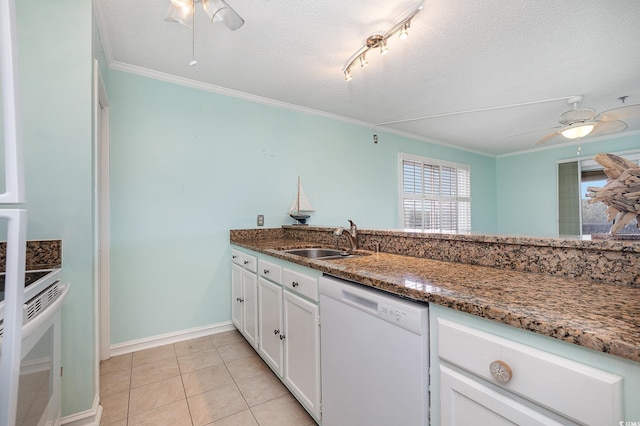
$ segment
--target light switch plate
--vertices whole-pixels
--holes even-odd
[[[257,226],[264,226],[264,215],[261,215],[261,214],[257,216]]]

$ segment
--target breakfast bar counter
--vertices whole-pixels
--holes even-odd
[[[439,305],[634,361],[640,362],[640,287],[581,277],[569,277],[556,273],[528,272],[501,267],[482,266],[475,264],[398,254],[375,250],[385,245],[383,239],[375,240],[376,232],[360,231],[367,249],[357,251],[355,256],[342,259],[319,260],[307,258],[283,252],[289,249],[308,247],[334,247],[336,243],[329,229],[313,228],[306,231],[284,227],[275,229],[247,230],[232,230],[230,237],[231,244],[314,269],[327,274],[352,281],[410,299]],[[634,248],[618,247],[612,251],[623,252],[627,262],[635,262],[640,254]],[[441,244],[442,240],[422,236],[418,245]],[[632,276],[632,284],[636,282],[637,276]],[[637,268],[632,274],[640,274]],[[402,235],[409,239],[413,235]]]

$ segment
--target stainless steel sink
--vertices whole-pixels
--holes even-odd
[[[312,259],[330,259],[347,258],[352,256],[352,254],[344,250],[323,248],[303,248],[299,249],[285,250],[285,254],[286,253],[309,258]]]

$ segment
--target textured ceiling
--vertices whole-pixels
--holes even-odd
[[[170,0],[93,0],[109,65],[149,75],[151,71],[249,95],[348,118],[479,152],[497,155],[532,149],[536,141],[553,130],[563,112],[569,109],[565,99],[574,95],[584,95],[583,107],[593,108],[597,112],[623,106],[618,97],[628,96],[625,105],[640,104],[640,7],[637,0],[441,0],[425,1],[424,8],[412,21],[408,40],[401,41],[394,37],[389,40],[390,54],[383,56],[370,51],[368,68],[352,70],[353,80],[345,82],[342,70],[348,58],[360,48],[368,35],[386,31],[418,4],[414,1],[362,0],[226,0],[247,22],[235,32],[220,24],[210,24],[200,4],[196,5],[195,30],[195,67],[187,65],[192,58],[192,29],[164,21]],[[640,132],[640,117],[627,120],[627,133]],[[558,136],[549,145],[567,142]],[[510,106],[488,111],[473,110]]]

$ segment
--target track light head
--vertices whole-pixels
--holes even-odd
[[[408,38],[408,32],[409,24],[408,22],[403,25],[401,30],[399,34],[399,38],[400,40],[404,40]]]

